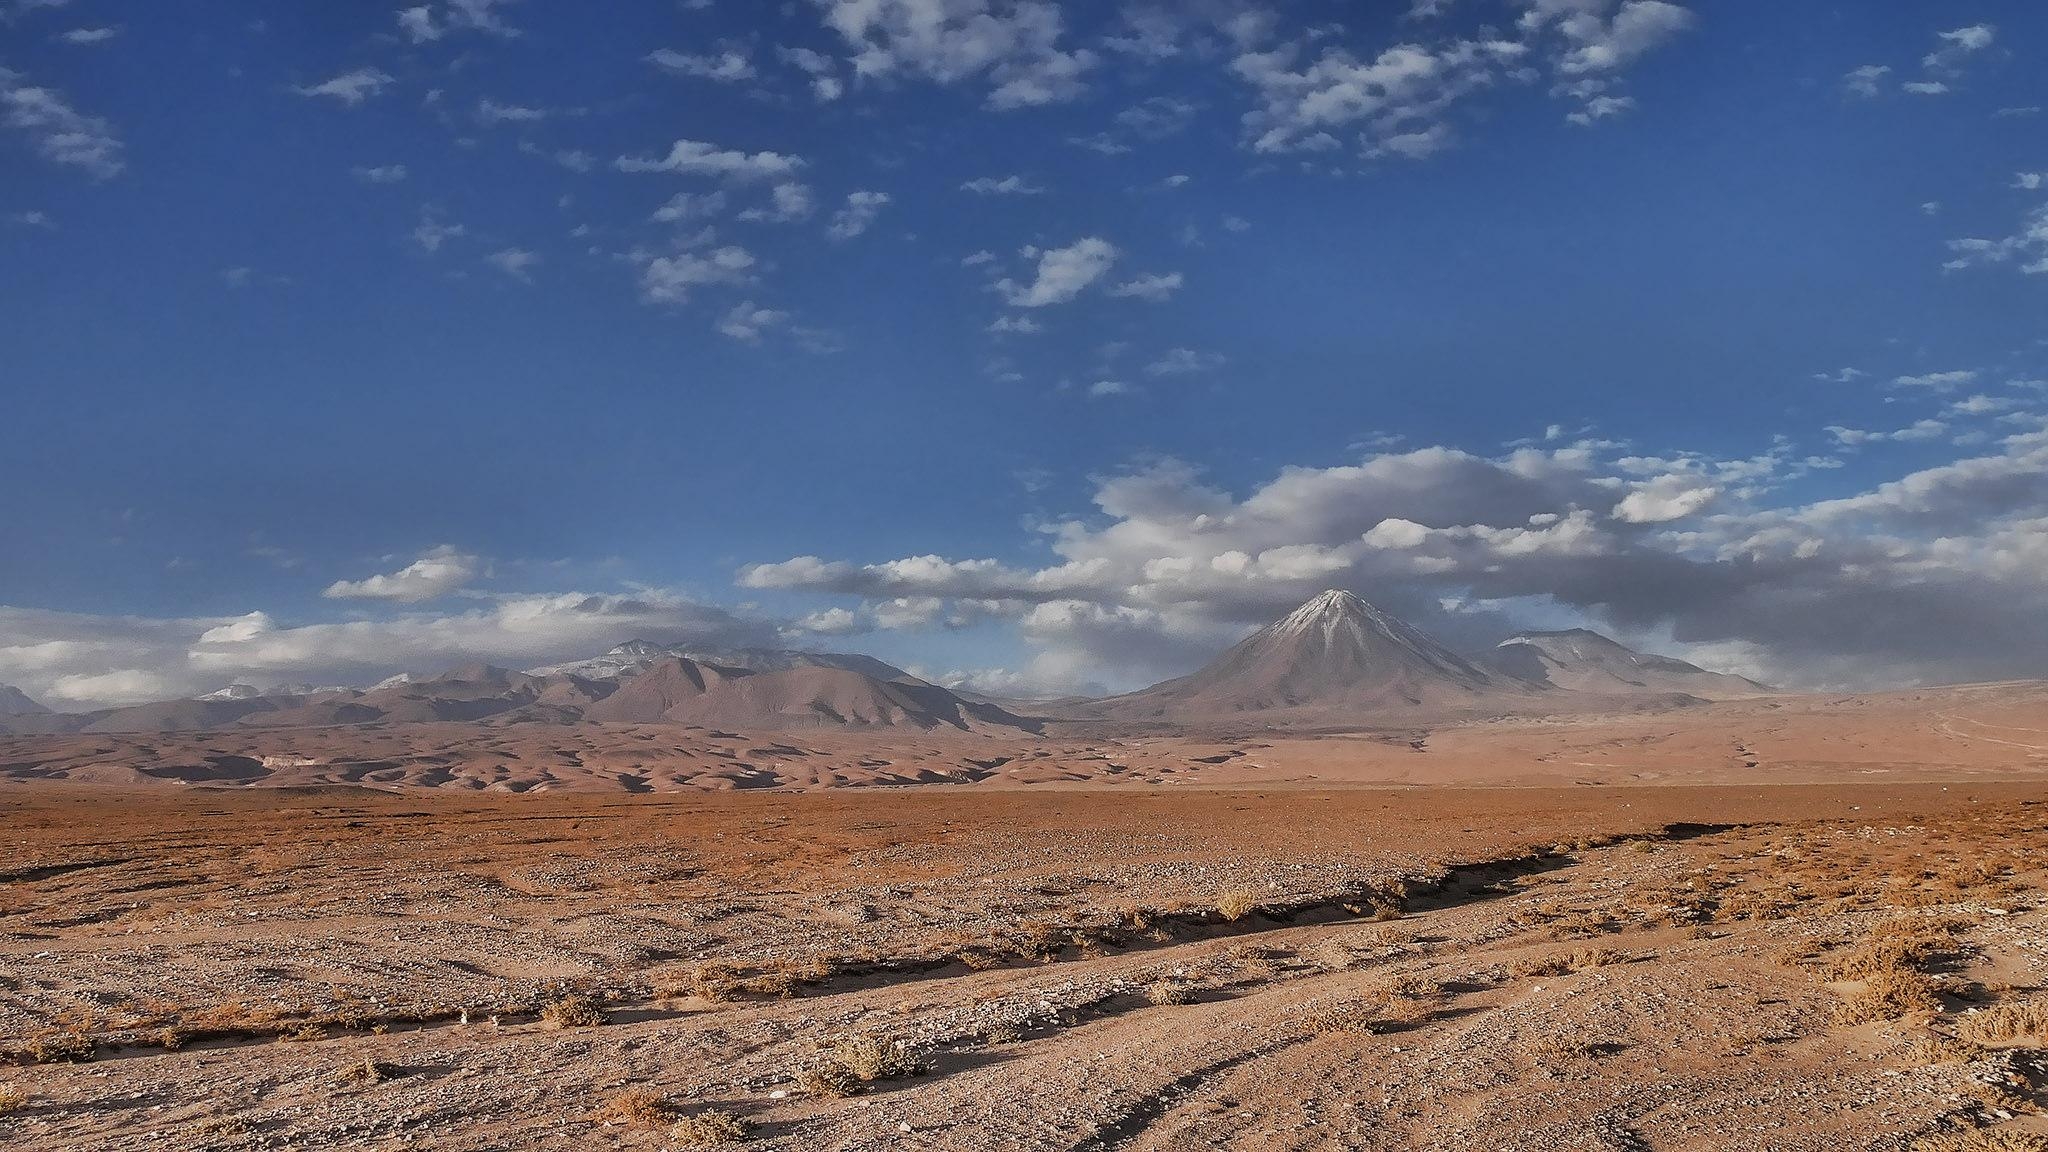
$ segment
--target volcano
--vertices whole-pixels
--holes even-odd
[[[1099,702],[1098,714],[1114,719],[1185,718],[1271,710],[1324,710],[1355,715],[1369,710],[1475,706],[1496,699],[1524,699],[1542,692],[1540,687],[1491,672],[1448,649],[1423,632],[1344,590],[1330,590],[1319,594],[1282,619],[1264,627],[1197,672],[1135,693]]]

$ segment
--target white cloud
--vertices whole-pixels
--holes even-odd
[[[997,334],[1037,334],[1043,330],[1039,322],[1029,315],[1017,316],[1004,315],[997,318],[987,326],[986,331]]]
[[[392,184],[402,182],[408,178],[408,170],[404,163],[378,166],[358,166],[351,169],[352,175],[359,181],[372,184]]]
[[[758,343],[764,332],[789,320],[789,313],[757,306],[751,301],[744,301],[735,305],[722,316],[717,326],[719,332],[731,338],[748,343]]]
[[[1899,387],[1923,388],[1935,392],[1947,392],[1961,386],[1971,384],[1979,378],[1980,374],[1976,369],[1943,371],[1916,375],[1902,375],[1894,377],[1892,384]]]
[[[1612,509],[1610,514],[1616,519],[1633,524],[1653,524],[1670,522],[1694,515],[1708,507],[1721,493],[1717,486],[1699,483],[1695,476],[1673,475],[1658,478],[1638,485]]]
[[[363,67],[341,74],[315,85],[295,87],[295,91],[303,96],[331,98],[349,107],[359,106],[367,100],[380,94],[386,87],[395,82],[393,77],[373,67]]]
[[[79,168],[96,178],[105,179],[119,174],[125,167],[123,143],[106,120],[77,111],[62,93],[47,87],[17,86],[18,75],[0,68],[0,123],[31,136],[41,156],[53,163]]]
[[[1607,4],[1575,2],[1557,3],[1538,0],[1522,18],[1523,27],[1554,25],[1570,46],[1558,64],[1560,71],[1568,75],[1615,71],[1663,44],[1692,25],[1695,19],[1687,9],[1661,0],[1625,0],[1609,19],[1600,14]]]
[[[1166,274],[1145,274],[1115,286],[1108,291],[1110,296],[1142,299],[1151,302],[1160,302],[1170,298],[1183,286],[1183,275],[1177,272]]]
[[[849,193],[844,206],[832,215],[826,233],[835,240],[849,240],[864,234],[892,198],[885,192],[861,190]]]
[[[728,204],[724,191],[714,191],[709,193],[678,192],[656,210],[651,217],[654,221],[664,223],[682,223],[712,218],[722,213]]]
[[[1851,96],[1868,99],[1879,97],[1881,81],[1893,71],[1888,65],[1863,65],[1845,74],[1842,80],[1844,91]]]
[[[998,281],[995,287],[1012,306],[1033,308],[1066,303],[1107,273],[1118,257],[1118,250],[1108,241],[1095,237],[1085,237],[1063,248],[1026,251],[1027,256],[1035,255],[1037,262],[1036,273],[1030,285],[1020,285],[1009,279]]]
[[[801,183],[790,181],[777,184],[771,189],[769,206],[746,209],[738,214],[741,220],[753,222],[785,223],[808,218],[815,210],[811,190]]]
[[[1979,24],[1937,33],[1941,46],[1922,59],[1923,66],[1930,70],[1953,72],[1959,70],[1971,56],[1990,47],[1995,39],[1995,28],[1987,24]]]
[[[420,221],[411,234],[412,239],[423,249],[430,253],[437,252],[448,239],[465,235],[466,227],[459,223],[447,223],[442,220],[439,213],[429,208],[422,210]]]
[[[1635,98],[1628,96],[1618,97],[1602,95],[1590,98],[1582,109],[1566,114],[1567,122],[1582,126],[1590,126],[1599,120],[1618,115],[1635,107]]]
[[[437,17],[434,4],[423,4],[398,10],[395,19],[402,34],[413,44],[432,43],[451,33],[476,32],[507,38],[517,37],[520,31],[507,25],[495,10],[511,0],[447,0]]]
[[[1032,196],[1044,194],[1045,190],[1042,186],[1034,185],[1020,175],[1013,174],[1000,178],[984,176],[965,182],[960,186],[960,190],[983,195],[1013,195]]]
[[[1887,432],[1871,431],[1831,425],[1825,428],[1836,444],[1849,447],[1870,443],[1889,441],[1900,442],[1923,441],[1937,439],[1947,434],[1948,426],[1939,420],[1922,419],[1907,427]]]
[[[69,30],[56,37],[60,42],[80,46],[87,46],[105,43],[119,35],[122,29],[118,26],[100,26],[98,27],[82,27]]]
[[[1092,398],[1100,398],[1109,396],[1129,394],[1133,391],[1131,385],[1124,381],[1107,379],[1102,379],[1094,382],[1088,387],[1088,395]]]
[[[753,255],[742,247],[727,245],[704,255],[688,252],[650,259],[642,270],[641,281],[642,298],[649,303],[678,305],[687,302],[689,292],[699,286],[714,284],[744,284],[751,280],[756,261]]]
[[[547,109],[529,106],[502,104],[489,99],[483,99],[478,102],[477,117],[484,124],[517,123],[533,123],[548,119],[551,114]]]
[[[856,634],[870,630],[870,626],[857,614],[847,609],[835,607],[811,613],[795,621],[790,632],[829,636],[843,636]]]
[[[658,49],[645,57],[648,61],[673,74],[721,83],[736,83],[755,78],[756,72],[748,54],[742,47],[723,47],[717,54],[707,55],[686,54],[667,48]]]
[[[983,79],[990,85],[987,105],[1002,111],[1075,99],[1085,91],[1084,78],[1098,59],[1087,49],[1066,50],[1059,45],[1063,33],[1060,7],[1044,0],[813,0],[829,26],[853,49],[852,69],[862,79],[879,80],[911,74],[943,85]]]
[[[687,175],[711,176],[739,181],[785,179],[795,174],[805,163],[800,157],[769,151],[751,153],[722,149],[708,143],[691,140],[677,140],[666,156],[654,158],[620,156],[614,164],[622,172],[670,172]]]
[[[411,604],[435,599],[460,590],[480,573],[480,560],[449,545],[441,545],[423,554],[413,562],[393,573],[374,575],[358,581],[336,581],[323,590],[322,596],[332,599],[369,599]],[[208,633],[209,638],[220,639],[228,634]]]
[[[531,281],[531,269],[541,261],[541,257],[532,251],[514,247],[508,247],[488,254],[484,259],[491,265],[512,278],[522,281]]]
[[[1948,85],[1939,81],[1912,81],[1901,84],[1902,91],[1917,95],[1941,95],[1950,92]]]
[[[1146,365],[1144,370],[1148,375],[1159,377],[1195,374],[1214,370],[1225,363],[1225,357],[1218,353],[1197,350],[1184,347],[1174,347]]]
[[[804,47],[777,47],[777,55],[783,62],[797,68],[809,77],[812,94],[819,103],[837,101],[844,93],[844,84],[836,75],[836,66],[832,58],[822,53]]]

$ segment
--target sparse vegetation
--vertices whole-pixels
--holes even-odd
[[[592,1114],[592,1120],[601,1124],[645,1128],[661,1127],[675,1122],[678,1110],[665,1098],[657,1093],[643,1089],[630,1089],[614,1095]]]
[[[338,1075],[338,1079],[345,1084],[364,1086],[377,1084],[404,1074],[395,1066],[366,1057],[362,1062],[348,1066]]]
[[[669,1132],[669,1138],[680,1148],[704,1148],[747,1139],[753,1127],[747,1120],[729,1112],[713,1109],[704,1111],[676,1120]]]
[[[870,1035],[854,1035],[841,1038],[819,1049],[814,1061],[798,1071],[797,1084],[803,1091],[821,1095],[848,1096],[862,1091],[874,1083],[917,1075],[926,1067],[905,1042],[886,1037]]]
[[[1147,1002],[1159,1006],[1184,1005],[1194,1001],[1194,989],[1187,983],[1175,980],[1159,980],[1148,985],[1145,990]]]
[[[2005,1043],[2028,1037],[2048,1037],[2048,1001],[2036,999],[2002,1004],[1965,1016],[1959,1028],[1965,1036],[1981,1044]]]
[[[555,998],[542,1006],[539,1015],[542,1022],[553,1028],[571,1028],[594,1027],[607,1023],[609,1018],[600,1003],[592,997],[577,993],[568,993]]]
[[[72,1032],[49,1033],[31,1040],[24,1049],[33,1062],[42,1064],[65,1063],[83,1063],[92,1061],[97,1055],[96,1043],[89,1037]]]
[[[1227,921],[1236,922],[1259,910],[1261,906],[1258,893],[1247,887],[1236,887],[1221,892],[1218,896],[1216,905],[1218,914]]]
[[[1836,1022],[1849,1025],[1902,1018],[1913,1015],[1938,1013],[1943,1008],[1934,982],[1918,971],[1905,969],[1872,973],[1862,981],[1861,987],[1847,992],[1834,1013]]]
[[[29,1099],[27,1095],[9,1084],[0,1084],[0,1115],[12,1114],[25,1108]]]

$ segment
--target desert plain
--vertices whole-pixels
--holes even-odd
[[[1052,723],[1037,731],[728,731],[635,725],[417,725],[7,737],[0,759],[0,1051],[0,1143],[32,1149],[1342,1149],[2027,1149],[2048,1138],[2048,901],[2048,688],[2010,684],[1857,696],[1790,696],[1529,715],[1458,716],[1343,728]]]

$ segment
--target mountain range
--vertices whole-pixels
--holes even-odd
[[[1263,714],[1328,723],[1359,722],[1425,710],[1494,713],[1590,706],[1619,698],[1673,705],[1769,693],[1764,685],[1667,657],[1639,653],[1592,631],[1525,632],[1510,637],[1484,656],[1466,657],[1345,590],[1322,592],[1191,674],[1127,695],[1033,707],[949,690],[869,656],[773,649],[706,650],[634,639],[588,659],[519,672],[478,663],[430,677],[394,676],[368,689],[233,685],[200,697],[83,713],[53,713],[14,689],[0,685],[0,733],[158,732],[411,723],[680,724],[712,728],[788,729],[809,728],[1036,731],[1043,721],[1171,721],[1194,724],[1224,716]]]

